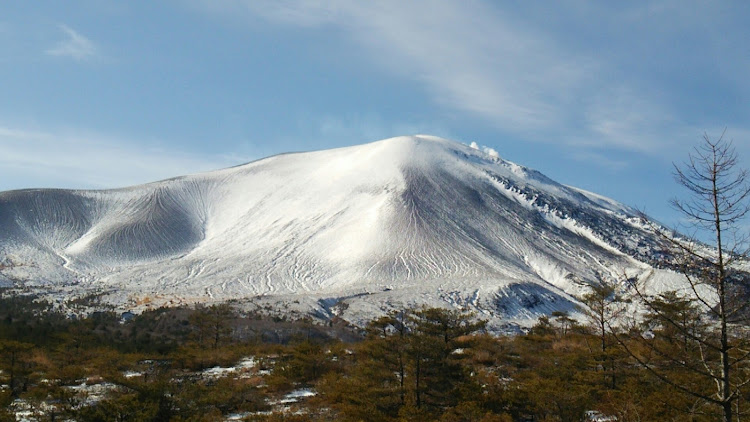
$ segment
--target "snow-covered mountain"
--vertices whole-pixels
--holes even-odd
[[[278,155],[236,167],[117,190],[85,191],[43,189],[0,192],[0,282],[62,299],[96,292],[119,308],[238,299],[242,302],[326,315],[338,314],[357,323],[393,308],[412,305],[460,306],[475,310],[495,322],[522,321],[556,310],[572,310],[588,284],[645,273],[671,284],[675,274],[652,268],[658,250],[656,238],[633,210],[610,199],[554,182],[538,172],[453,141],[423,135],[393,138],[358,146],[322,151]]]

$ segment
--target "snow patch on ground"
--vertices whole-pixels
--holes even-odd
[[[257,363],[254,357],[246,357],[237,363],[237,365],[229,367],[222,367],[218,366],[206,369],[201,372],[201,377],[212,378],[219,378],[231,375],[231,374],[240,373],[246,376],[248,371],[256,367]]]
[[[317,395],[315,391],[310,388],[302,388],[300,389],[294,390],[284,395],[284,397],[276,402],[272,402],[271,404],[276,405],[280,404],[283,405],[287,405],[297,403],[303,399],[311,397]]]

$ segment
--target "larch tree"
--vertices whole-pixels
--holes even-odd
[[[595,359],[602,368],[603,384],[612,389],[617,388],[617,366],[618,360],[617,351],[612,349],[613,343],[611,332],[613,323],[618,320],[623,312],[623,308],[617,293],[614,287],[600,279],[601,284],[591,286],[591,291],[582,297],[582,301],[586,306],[581,308],[591,330],[591,334],[598,339],[598,346],[593,350]]]
[[[622,343],[632,356],[660,380],[701,403],[700,412],[726,422],[738,420],[743,411],[739,401],[750,381],[750,345],[747,334],[748,300],[750,296],[750,276],[747,271],[748,255],[748,237],[742,232],[744,220],[750,210],[750,188],[747,171],[739,168],[736,149],[723,135],[715,140],[704,134],[702,143],[695,148],[684,165],[675,165],[675,179],[688,193],[685,199],[671,200],[673,207],[681,213],[694,234],[690,237],[657,229],[672,258],[672,265],[686,278],[685,288],[672,292],[653,292],[648,284],[648,278],[634,283],[636,296],[645,307],[649,326],[630,332],[637,341]]]

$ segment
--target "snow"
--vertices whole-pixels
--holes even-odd
[[[205,377],[212,378],[219,378],[224,377],[236,371],[236,368],[232,367],[223,367],[218,366],[209,368],[202,371],[201,375]]]
[[[245,373],[257,365],[257,361],[252,357],[246,357],[239,361],[236,366],[228,367],[222,367],[218,366],[206,369],[201,372],[201,376],[208,378],[219,378],[234,374],[238,372]]]
[[[613,416],[608,416],[598,411],[585,411],[586,422],[613,422],[617,421],[617,418]]]
[[[283,405],[297,403],[302,399],[309,398],[318,394],[310,388],[302,388],[300,389],[294,390],[286,394],[282,399],[277,402],[271,404],[281,404]]]
[[[106,398],[112,392],[121,389],[122,387],[116,384],[106,382],[90,384],[84,382],[78,385],[64,387],[75,393],[82,398],[81,404],[86,405],[93,405]]]
[[[0,284],[12,279],[17,286],[58,300],[103,292],[103,300],[122,310],[138,311],[148,307],[237,299],[297,312],[331,316],[337,314],[353,322],[363,322],[400,306],[423,305],[475,310],[497,327],[509,322],[528,323],[544,312],[573,310],[586,285],[597,281],[602,274],[613,279],[624,273],[644,273],[653,236],[632,209],[607,198],[557,183],[536,171],[502,159],[496,151],[425,135],[397,137],[357,146],[320,151],[278,155],[236,167],[116,190],[84,191],[35,189],[0,193],[0,256],[11,257],[13,264],[0,269]],[[656,269],[654,277],[672,286],[673,281]]]
[[[142,372],[130,371],[127,371],[123,372],[123,377],[128,378],[128,379],[131,378],[140,377],[144,375]]]

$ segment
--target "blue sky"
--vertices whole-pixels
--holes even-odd
[[[39,187],[94,188],[118,187],[235,165],[277,153],[320,149],[359,144],[398,135],[424,133],[492,147],[504,158],[539,170],[557,181],[590,190],[640,208],[669,224],[677,221],[666,200],[681,193],[671,177],[671,163],[683,161],[704,132],[716,137],[726,127],[745,163],[750,162],[750,2],[697,2],[687,1],[625,2],[377,1],[212,0],[118,1],[69,1],[5,2],[0,10],[0,190]]]

